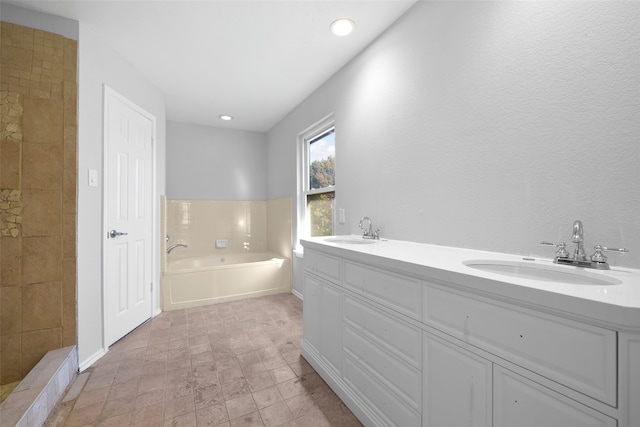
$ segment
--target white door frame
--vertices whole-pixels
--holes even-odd
[[[152,123],[152,178],[151,176],[152,186],[150,197],[152,197],[152,229],[151,243],[153,250],[151,258],[151,267],[153,284],[151,288],[149,313],[150,317],[154,317],[156,296],[159,288],[157,268],[158,248],[157,236],[158,212],[156,201],[156,183],[157,179],[156,164],[156,146],[157,124],[155,116],[134,103],[108,86],[103,84],[103,179],[102,240],[102,275],[102,340],[104,353],[108,352],[109,347],[107,337],[107,330],[109,326],[107,322],[107,273],[106,269],[107,257],[107,238],[109,227],[107,215],[108,191],[108,141],[107,137],[108,127],[106,123],[109,97],[114,97],[134,110],[149,119]]]

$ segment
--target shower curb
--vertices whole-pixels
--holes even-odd
[[[29,427],[42,426],[51,412],[62,398],[66,389],[78,373],[78,356],[76,345],[49,351],[20,383],[0,406],[0,427]]]

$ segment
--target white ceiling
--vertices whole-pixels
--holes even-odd
[[[83,30],[88,30],[106,42],[165,95],[168,120],[237,129],[266,132],[380,34],[417,1],[416,0],[292,1],[261,0],[257,1],[233,0],[97,1],[93,0],[55,1],[16,0],[7,2],[21,7],[77,20],[81,26],[80,44]],[[329,32],[329,24],[339,17],[348,17],[356,22],[356,29],[349,37],[337,37]],[[236,117],[232,122],[223,122],[218,117],[222,113]]]

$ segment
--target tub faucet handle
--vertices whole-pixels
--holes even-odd
[[[169,255],[175,248],[180,247],[188,248],[188,245],[186,244],[180,243],[177,243],[170,245],[166,250],[167,255]]]

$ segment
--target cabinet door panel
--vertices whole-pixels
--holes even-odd
[[[496,365],[494,369],[494,427],[538,427],[542,426],[575,427],[613,427],[617,425],[615,420],[527,379]]]
[[[304,293],[305,297],[303,301],[303,316],[304,328],[303,333],[304,339],[312,348],[319,355],[320,343],[321,312],[322,284],[316,279],[305,275],[304,282]]]
[[[492,363],[451,344],[425,333],[423,339],[424,343],[423,360],[423,386],[424,390],[423,417],[423,427],[490,427],[492,422]]]
[[[342,347],[343,343],[342,334],[342,293],[334,289],[328,285],[323,285],[322,292],[321,335],[321,355],[337,373],[341,372],[342,358],[343,351]]]
[[[620,403],[620,426],[640,426],[640,336],[633,334],[619,333],[620,355],[619,373],[621,394]]]

